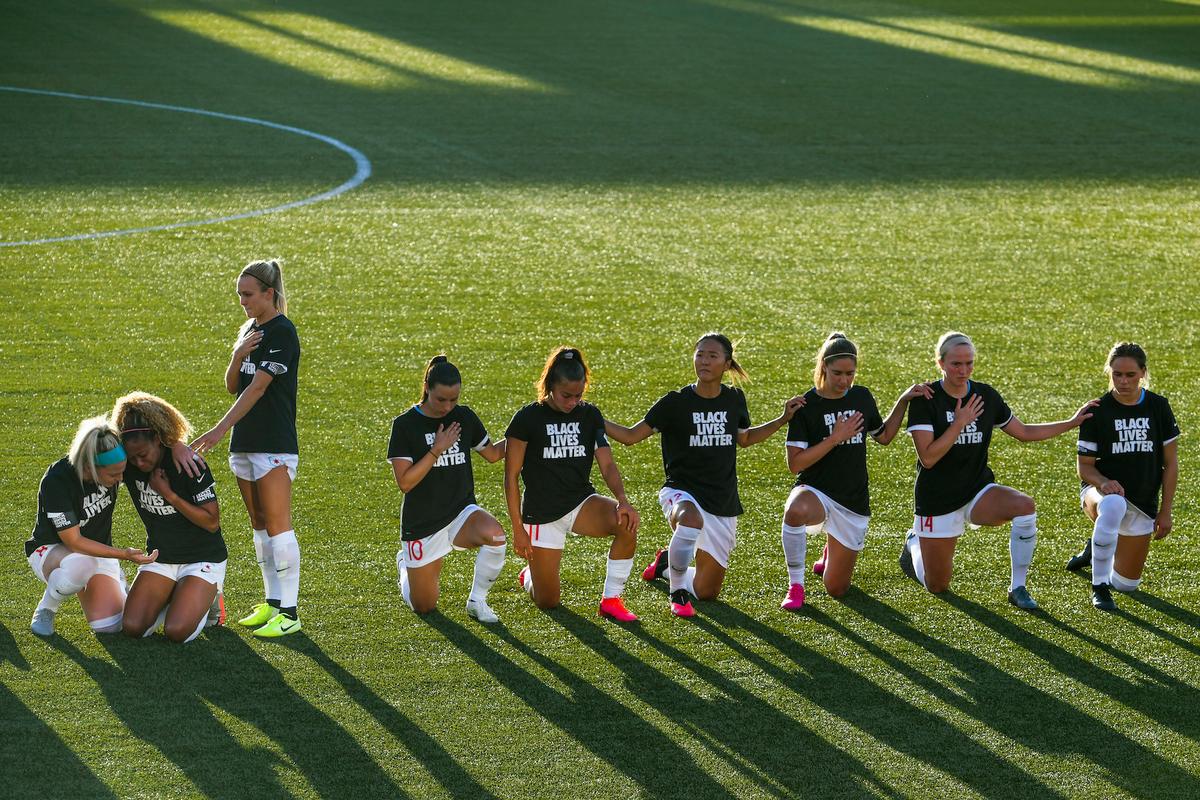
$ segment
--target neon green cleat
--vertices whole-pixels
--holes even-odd
[[[260,627],[269,621],[275,616],[279,614],[279,609],[265,602],[261,602],[253,607],[250,614],[238,620],[238,624],[247,627]]]
[[[264,625],[252,632],[254,636],[265,638],[276,638],[298,632],[303,628],[299,619],[292,619],[278,612]]]

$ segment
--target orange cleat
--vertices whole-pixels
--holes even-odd
[[[601,617],[605,617],[620,622],[633,622],[638,621],[638,617],[627,609],[621,597],[608,597],[602,599],[600,603],[598,612]]]

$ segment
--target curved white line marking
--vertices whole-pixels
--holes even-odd
[[[371,175],[372,165],[363,153],[335,138],[300,128],[249,117],[181,106],[125,99],[7,86],[0,86],[0,91],[111,103],[192,114],[246,123],[278,130],[318,140],[348,154],[355,162],[356,170],[353,176],[342,184],[324,192],[280,205],[220,217],[117,230],[93,232],[56,237],[21,241],[0,241],[0,247],[9,247],[102,238],[222,223],[280,212],[330,199],[358,187]]]

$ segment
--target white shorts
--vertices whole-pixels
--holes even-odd
[[[465,550],[466,548],[455,546],[454,540],[472,513],[483,510],[478,504],[469,504],[447,525],[435,533],[415,540],[401,542],[401,552],[406,568],[413,569],[428,565],[444,557],[452,550]]]
[[[1154,530],[1155,520],[1147,515],[1133,504],[1127,502],[1127,510],[1118,527],[1118,534],[1128,536],[1141,536],[1150,535]],[[1090,496],[1094,503],[1098,504],[1103,496],[1095,486],[1089,486],[1081,488],[1080,499],[1082,508],[1084,501]]]
[[[270,471],[280,466],[286,466],[290,479],[294,482],[298,461],[298,454],[242,453],[229,453],[229,462],[231,469],[237,478],[249,481],[257,481],[265,476]]]
[[[226,573],[227,561],[220,562],[196,562],[184,564],[170,564],[155,562],[138,566],[137,574],[148,572],[164,576],[177,583],[186,577],[193,576],[198,577],[222,589]]]
[[[850,550],[860,551],[864,549],[869,520],[869,516],[861,515],[851,511],[835,501],[819,490],[810,486],[800,486],[793,488],[793,494],[798,488],[811,493],[821,502],[826,516],[823,522],[807,526],[808,534],[815,534],[824,531]]]
[[[27,561],[36,577],[43,583],[47,582],[43,572],[44,562],[55,548],[66,546],[59,544],[39,546],[27,557]],[[124,573],[118,559],[94,557],[100,565],[96,574],[106,575],[117,581],[123,588],[127,585]]]
[[[692,495],[685,491],[664,486],[659,493],[660,504],[669,526],[673,507],[681,502],[691,502],[701,514],[703,525],[700,535],[697,540],[697,549],[705,551],[717,561],[724,569],[728,569],[730,555],[736,544],[737,517],[727,517],[717,516],[705,511]]]
[[[592,494],[564,516],[550,523],[536,524],[523,523],[524,528],[529,535],[532,546],[541,548],[563,550],[567,535],[573,532],[572,528],[582,508],[591,498],[601,496],[597,494]]]
[[[971,514],[974,507],[983,495],[999,483],[989,483],[983,488],[964,506],[950,513],[936,516],[914,516],[913,531],[919,536],[925,538],[954,538],[962,535],[969,524],[973,530],[981,527],[970,522]]]

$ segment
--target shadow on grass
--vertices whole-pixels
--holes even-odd
[[[29,664],[20,650],[12,634],[4,624],[0,622],[0,664],[9,663],[18,669],[25,671],[29,671]]]
[[[50,643],[78,664],[93,679],[130,734],[150,744],[176,765],[205,797],[238,799],[290,795],[276,773],[295,768],[318,796],[331,797],[360,793],[364,796],[405,797],[401,791],[345,729],[288,686],[282,674],[232,631],[217,629],[209,632],[206,642],[179,647],[160,637],[138,642],[118,636],[104,636],[99,639],[115,663],[88,656],[62,637],[54,637]],[[264,747],[240,742],[212,712],[209,704],[259,731],[285,753],[285,761]]]
[[[547,685],[511,659],[492,648],[474,632],[438,612],[433,612],[421,618],[539,715],[571,737],[586,749],[637,784],[642,795],[649,798],[678,798],[682,800],[727,796],[728,792],[697,764],[693,756],[644,718],[610,696],[591,682],[534,649],[501,626],[490,626],[487,630],[516,651],[547,670],[571,690],[565,694]],[[556,611],[550,615],[557,620],[565,612]]]

